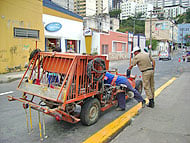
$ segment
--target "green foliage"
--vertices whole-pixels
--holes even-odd
[[[184,39],[186,40],[186,46],[190,46],[190,34],[186,34],[188,35],[185,35]]]
[[[176,19],[177,24],[188,23],[190,23],[190,8],[182,15],[177,16]]]
[[[110,16],[110,17],[119,18],[120,16],[121,10],[120,9],[118,10],[113,10],[109,12]]]
[[[152,50],[156,50],[156,49],[158,45],[158,41],[154,39],[152,39]],[[150,44],[150,40],[146,40],[146,46],[148,47]]]
[[[145,21],[143,20],[137,20],[136,18],[130,17],[126,20],[122,20],[120,23],[120,28],[117,30],[120,32],[127,32],[125,31],[133,32],[134,26],[134,19],[135,21],[135,34],[140,33],[144,34],[145,32]]]

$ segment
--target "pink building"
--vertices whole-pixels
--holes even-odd
[[[127,59],[128,57],[128,32],[124,33],[118,32],[109,31],[108,35],[107,33],[101,33],[100,36],[100,49],[99,53],[102,55],[107,55],[110,61],[111,60],[116,60]]]

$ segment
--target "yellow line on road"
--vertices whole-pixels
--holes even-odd
[[[140,109],[142,108],[142,104],[140,103],[138,104],[125,113],[123,114],[119,117],[113,121],[97,132],[83,142],[84,143],[103,143],[109,141],[109,139],[115,135],[119,131],[129,122],[131,118],[137,114],[139,110]],[[177,79],[174,77],[167,82],[158,89],[155,92],[155,97],[157,97],[161,92],[163,90]]]

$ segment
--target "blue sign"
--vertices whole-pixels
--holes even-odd
[[[54,32],[59,31],[62,27],[63,26],[59,23],[57,22],[53,22],[48,24],[45,26],[45,29],[50,32]]]

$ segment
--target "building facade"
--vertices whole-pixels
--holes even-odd
[[[92,16],[101,14],[106,13],[108,14],[109,12],[108,0],[74,0],[74,9],[75,13],[76,13],[84,17],[87,16]]]
[[[51,0],[52,2],[68,10],[73,12],[74,10],[74,0]]]
[[[107,55],[109,60],[116,60],[127,59],[128,57],[128,33],[124,33],[116,32],[109,31],[109,33],[101,33],[100,36],[100,43],[98,53],[101,55]],[[95,45],[95,44],[96,43],[92,44]]]
[[[0,0],[0,16],[1,14],[0,23],[0,28],[1,26],[0,34],[2,38],[0,40],[0,62],[1,66],[0,69],[0,73],[15,71],[23,69],[28,66],[30,53],[37,48],[43,51],[52,51],[52,48],[59,47],[61,48],[62,52],[67,52],[72,49],[72,52],[81,53],[86,53],[85,42],[83,34],[83,18],[80,16],[57,5],[50,0],[36,1],[26,2],[22,0],[16,0],[13,2],[5,0]]]
[[[135,16],[135,12],[137,3],[133,2],[130,2],[129,1],[121,3],[121,10],[120,19],[122,20],[126,19],[131,16]]]
[[[113,18],[109,18],[111,17],[107,14],[103,14],[103,15],[94,16],[84,17],[83,21],[84,27],[84,29],[89,28],[95,30],[93,31],[102,32],[109,32],[110,28],[112,31],[116,31],[119,26],[119,20]]]
[[[137,13],[141,13],[142,15],[142,17],[147,18],[151,17],[150,16],[150,11],[154,10],[153,9],[153,5],[151,5],[153,4],[143,3],[143,1],[139,1],[135,2],[131,0],[132,1],[125,1],[122,3],[121,4],[121,12],[120,19],[123,20],[128,18],[132,16],[132,17],[136,15]]]
[[[178,24],[178,40],[177,38],[178,44],[181,48],[182,47],[188,43],[189,42],[190,44],[190,37],[188,37],[188,34],[190,36],[190,23],[185,23],[187,24]]]
[[[170,17],[171,18],[175,18],[177,16],[182,14],[186,12],[187,9],[188,8],[181,5],[174,5],[170,6],[167,6],[163,7],[162,11],[163,11],[165,19],[166,18]]]
[[[20,0],[9,1],[5,0],[1,0],[0,3],[0,28],[1,26],[0,35],[1,35],[0,42],[0,73],[3,73],[22,69],[27,65],[30,53],[36,48],[43,50],[45,41],[44,34],[44,29],[42,21],[42,12],[43,5],[41,1],[31,1],[31,2]]]
[[[151,4],[140,3],[136,5],[136,13],[142,13],[142,17],[146,18],[150,18],[150,14],[152,14],[149,12],[153,10],[153,5]]]
[[[115,18],[110,18],[110,31],[112,31],[116,32],[119,28],[119,19]]]
[[[43,3],[43,22],[44,26],[45,44],[45,50],[48,51],[52,51],[53,48],[61,48],[61,51],[64,52],[85,53],[85,42],[83,34],[83,18],[80,16],[59,6],[52,2],[48,0],[44,0]]]
[[[163,7],[167,6],[180,5],[187,7],[189,7],[190,5],[190,0],[145,0],[145,3],[149,3],[153,4],[154,7]]]
[[[158,50],[162,51],[163,50],[168,50],[168,48],[174,48],[171,46],[175,46],[175,45],[177,42],[177,26],[169,20],[164,20],[152,19],[152,39],[158,40],[159,41]],[[146,20],[145,23],[145,35],[147,40],[150,40],[150,20]]]

